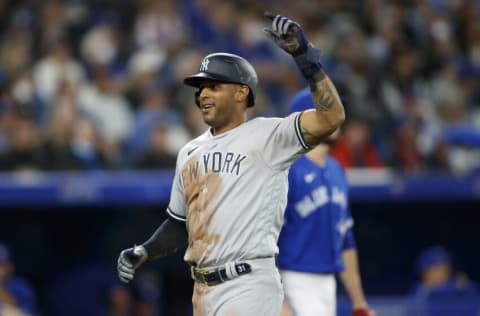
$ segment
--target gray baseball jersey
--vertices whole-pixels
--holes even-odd
[[[286,204],[288,185],[288,169],[295,160],[309,149],[301,136],[299,123],[300,113],[294,113],[285,118],[258,118],[248,121],[233,129],[219,135],[213,135],[210,130],[185,145],[178,154],[176,171],[167,212],[174,219],[186,222],[189,239],[188,247],[184,259],[200,267],[215,266],[231,261],[237,261],[272,256],[278,253],[277,240],[283,221],[283,212]]]

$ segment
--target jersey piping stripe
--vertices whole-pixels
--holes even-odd
[[[186,218],[176,214],[168,207],[167,208],[167,214],[173,219],[177,221],[184,222],[186,222]]]
[[[300,125],[300,118],[303,113],[304,112],[302,112],[298,114],[295,120],[295,130],[297,137],[299,140],[301,144],[304,149],[311,149],[312,147],[306,143],[301,132]]]

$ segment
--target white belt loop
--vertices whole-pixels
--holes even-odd
[[[236,263],[233,261],[229,262],[228,261],[225,265],[225,269],[227,277],[227,279],[232,279],[238,277],[238,274],[235,267]]]

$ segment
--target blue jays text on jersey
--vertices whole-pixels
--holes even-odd
[[[353,222],[348,205],[348,188],[345,174],[341,166],[331,157],[327,155],[325,167],[319,166],[305,156],[303,156],[291,166],[289,173],[289,189],[287,206],[285,212],[285,222],[279,237],[279,253],[278,262],[280,269],[317,273],[332,273],[343,270],[344,264],[340,253],[346,249],[355,247],[355,243],[352,230]]]

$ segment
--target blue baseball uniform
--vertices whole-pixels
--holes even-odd
[[[333,273],[343,270],[344,266],[341,255],[342,250],[356,247],[352,230],[353,222],[348,206],[348,188],[345,174],[340,164],[328,155],[326,159],[326,165],[322,167],[308,159],[305,155],[303,156],[291,166],[289,173],[289,184],[288,201],[285,213],[285,222],[279,237],[279,244],[280,252],[278,258],[278,265],[282,269],[316,273]]]
[[[289,184],[288,199],[284,217],[285,221],[278,242],[279,248],[278,265],[280,269],[287,301],[296,316],[311,316],[315,315],[330,316],[336,315],[336,288],[335,273],[343,270],[345,266],[342,257],[342,251],[356,247],[352,229],[353,221],[349,208],[348,199],[348,187],[345,172],[338,162],[328,155],[326,150],[324,163],[315,162],[307,155],[302,156],[291,167],[289,171]],[[304,89],[293,98],[289,112],[302,112],[313,108],[313,102],[309,89]]]

